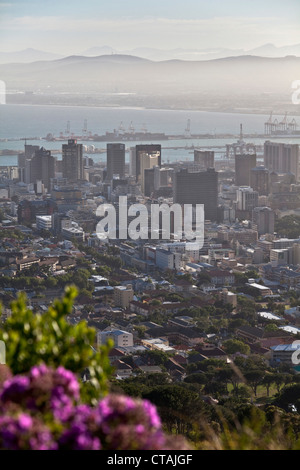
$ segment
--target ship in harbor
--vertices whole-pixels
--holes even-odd
[[[141,131],[136,131],[131,121],[128,131],[126,131],[121,121],[119,128],[112,131],[114,132],[107,132],[103,135],[98,135],[96,134],[92,136],[92,140],[97,141],[137,141],[160,140],[168,140],[169,137],[164,133],[152,132],[148,131],[144,124]]]
[[[150,140],[155,141],[168,140],[170,137],[163,133],[139,132],[130,133],[128,132],[121,134],[117,132],[106,132],[105,135],[100,135],[94,134],[90,140],[97,141],[111,142],[118,141],[148,141]]]
[[[147,141],[151,140],[154,141],[167,140],[171,137],[164,133],[156,132],[149,132],[144,124],[140,131],[136,131],[131,121],[130,125],[127,131],[121,121],[119,128],[115,129],[111,132],[107,132],[102,135],[97,134],[93,134],[87,130],[86,121],[83,130],[82,135],[76,135],[70,132],[70,123],[68,122],[66,133],[60,132],[59,137],[55,137],[52,133],[47,134],[47,136],[43,139],[50,141],[67,140],[70,138],[74,138],[78,140],[87,141],[103,142],[126,141]]]

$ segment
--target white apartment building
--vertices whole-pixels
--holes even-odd
[[[51,230],[52,228],[52,216],[50,215],[39,215],[41,216],[36,216],[36,226],[37,230]]]
[[[107,343],[108,339],[112,339],[114,343],[114,347],[128,347],[133,346],[133,334],[129,332],[123,331],[124,330],[112,329],[114,330],[104,331],[99,331],[97,334],[97,341],[98,345],[102,345]]]

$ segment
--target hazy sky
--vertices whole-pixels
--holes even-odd
[[[117,0],[22,0],[0,1],[0,52],[21,50],[29,47],[47,51],[65,54],[81,53],[90,47],[108,45],[119,50],[132,49],[138,47],[150,47],[164,49],[182,48],[197,49],[219,48],[250,49],[270,42],[278,46],[300,43],[300,0],[294,0]]]

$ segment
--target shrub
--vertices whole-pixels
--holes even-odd
[[[80,388],[76,375],[61,366],[56,369],[50,368],[43,364],[32,368],[27,375],[17,375],[5,381],[0,394],[0,449],[11,450],[145,450],[186,450],[190,448],[187,442],[181,437],[172,439],[163,432],[160,418],[155,407],[147,400],[135,399],[122,395],[109,394],[100,400],[96,406],[91,406],[80,402]]]
[[[84,320],[74,325],[67,321],[68,316],[72,311],[73,303],[78,291],[73,287],[67,287],[62,300],[56,300],[46,313],[35,313],[27,307],[25,294],[21,294],[11,305],[12,313],[0,330],[0,340],[4,340],[6,347],[6,362],[13,374],[20,374],[28,372],[31,368],[42,363],[55,368],[62,366],[77,374],[85,374],[90,378],[89,382],[80,382],[81,392],[87,401],[96,400],[108,392],[108,379],[112,370],[109,361],[108,354],[111,344],[104,345],[97,349],[95,344],[96,338],[96,332],[94,328],[90,328]]]

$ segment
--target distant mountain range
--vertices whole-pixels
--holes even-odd
[[[106,45],[98,47],[93,47],[81,52],[76,53],[75,55],[86,56],[98,56],[114,54],[131,55],[155,61],[174,60],[172,59],[185,60],[210,60],[243,55],[250,55],[275,58],[293,55],[300,57],[300,44],[290,45],[281,47],[277,47],[272,44],[266,44],[257,48],[249,50],[241,49],[216,48],[198,49],[188,49],[178,48],[170,50],[163,50],[155,48],[141,47],[129,50],[118,50]],[[0,52],[0,63],[28,63],[43,60],[53,60],[65,57],[67,55],[46,52],[30,48],[24,50],[13,52]]]
[[[0,52],[0,63],[30,63],[35,61],[46,60],[53,60],[64,57],[62,55],[56,54],[51,53],[30,48],[24,50],[13,52]]]
[[[0,64],[0,78],[6,82],[7,89],[15,89],[29,91],[92,92],[96,91],[102,93],[168,93],[172,92],[181,93],[197,93],[214,92],[216,96],[229,92],[241,94],[246,93],[274,93],[290,91],[292,81],[299,79],[300,63],[300,57],[289,56],[284,58],[265,58],[250,55],[211,60],[194,61],[170,60],[158,62],[131,55],[112,54],[92,57],[74,55],[66,58],[28,63]]]
[[[276,109],[280,112],[297,112],[296,106],[292,104],[292,82],[299,79],[300,57],[290,56],[279,58],[268,58],[250,55],[234,56],[218,59],[189,61],[176,59],[160,61],[155,61],[132,55],[118,54],[107,54],[98,56],[75,55],[53,60],[36,61],[31,63],[14,63],[0,64],[0,77],[6,84],[9,102],[46,104],[50,103],[119,106],[174,107],[187,109],[248,110],[272,110]]]
[[[125,54],[134,55],[155,61],[176,59],[183,60],[210,60],[224,58],[232,56],[251,55],[265,57],[284,57],[290,55],[295,55],[300,57],[300,44],[278,47],[272,44],[266,44],[257,48],[249,50],[241,49],[216,48],[198,49],[186,49],[178,48],[170,50],[163,50],[152,48],[141,47],[130,50],[116,50],[109,46],[94,47],[84,51],[83,55],[90,56],[94,56],[108,54]]]

